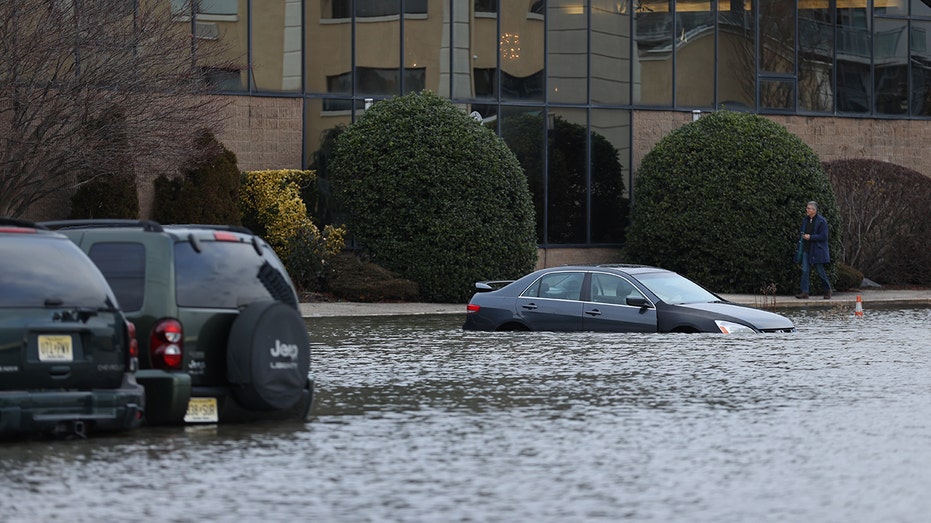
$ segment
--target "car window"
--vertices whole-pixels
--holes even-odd
[[[626,304],[627,297],[644,297],[626,278],[609,274],[599,273],[593,273],[591,280],[591,301],[595,302],[617,304]]]
[[[101,242],[93,245],[89,250],[88,255],[102,272],[117,298],[121,307],[127,311],[136,311],[142,309],[144,298],[146,257],[144,244],[131,242]]]
[[[557,272],[545,274],[541,277],[523,292],[521,296],[574,300],[579,300],[581,292],[581,285],[584,279],[584,272]]]
[[[275,299],[270,290],[263,282],[266,278],[259,276],[271,269],[280,271],[279,267],[273,267],[265,262],[273,258],[259,256],[251,243],[207,241],[200,242],[201,250],[197,253],[190,242],[184,241],[175,244],[175,260],[177,304],[184,307],[207,308],[234,308],[257,301],[271,300]]]
[[[695,303],[706,303],[719,301],[719,298],[692,281],[678,274],[669,272],[645,273],[637,276],[639,281],[664,302],[672,304]]]
[[[115,305],[115,300],[106,281],[94,265],[80,249],[69,240],[42,238],[29,239],[24,237],[16,240],[0,242],[0,307],[44,307],[50,305],[68,307],[86,307],[98,309],[109,309]]]

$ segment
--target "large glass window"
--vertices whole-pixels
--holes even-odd
[[[547,196],[544,156],[544,145],[546,141],[546,124],[543,109],[538,107],[501,106],[500,131],[502,138],[517,158],[525,173],[533,200],[536,219],[538,243],[544,243],[544,226],[546,214]]]
[[[796,10],[797,0],[767,0],[759,3],[760,45],[760,72],[771,73],[795,74]]]
[[[903,115],[908,113],[908,40],[907,21],[903,19],[887,19],[875,18],[874,49],[873,55],[874,63],[874,79],[875,91],[874,110],[876,114],[895,115]]]
[[[355,91],[357,95],[370,96],[394,96],[402,94],[399,73],[401,65],[400,49],[401,35],[401,23],[399,18],[355,19],[355,64],[356,68]],[[400,13],[400,0],[378,0],[378,11]]]
[[[924,0],[911,0],[911,12],[912,16],[928,18],[931,18],[931,3]]]
[[[755,108],[756,78],[757,70],[755,25],[751,2],[747,0],[733,1],[720,2],[718,17],[719,32],[718,37],[718,106],[733,110],[751,110]]]
[[[624,110],[592,109],[591,114],[591,173],[590,178],[591,208],[590,217],[591,243],[619,243],[623,241],[629,212],[629,201],[627,197],[629,193],[628,178],[630,171],[630,144],[631,138],[630,111]]]
[[[361,18],[370,17],[398,16],[401,11],[401,5],[399,0],[367,0],[356,2],[356,16]],[[328,8],[324,13],[326,18],[350,18],[352,13],[352,0],[324,0],[323,7]],[[427,12],[427,0],[404,0],[405,13],[409,14],[416,13],[422,14]]]
[[[444,96],[449,95],[448,80],[444,81],[445,89],[440,90],[441,78],[448,78],[448,69],[447,65],[449,61],[448,34],[447,24],[442,22],[442,17],[438,15],[429,16],[410,14],[403,21],[404,34],[403,51],[404,55],[403,64],[405,71],[403,93],[417,92],[425,88]],[[421,71],[419,80],[409,85],[407,79],[412,76],[411,71]],[[405,9],[411,9],[408,4],[414,3],[409,0],[405,0]],[[426,2],[423,2],[423,13],[426,13]]]
[[[798,107],[799,111],[832,112],[834,99],[833,75],[834,28],[833,13],[829,7],[829,0],[812,0],[804,4],[805,8],[799,9],[798,92]]]
[[[546,4],[547,14],[547,75],[548,101],[556,103],[587,103],[588,85],[588,19],[585,4],[575,0],[548,0]]]
[[[912,84],[911,88],[912,104],[912,116],[931,116],[931,40],[931,21],[911,21],[911,72]]]
[[[260,9],[252,8],[252,60],[251,79],[253,89],[261,91],[275,91],[298,92],[301,88],[301,75],[302,45],[300,0],[265,0]]]
[[[714,75],[710,73],[715,67],[715,36],[714,32],[715,10],[715,1],[703,0],[680,1],[676,3],[677,9],[674,43],[676,50],[676,98],[675,103],[677,107],[712,107],[714,102]]]
[[[351,95],[353,86],[351,73],[345,79],[341,76],[352,70],[352,23],[348,20],[331,20],[332,6],[331,0],[308,0],[305,8],[306,68],[306,91],[312,93],[327,93],[335,95]],[[338,76],[340,81],[334,81]]]
[[[591,49],[590,53],[591,67],[590,76],[591,102],[596,104],[621,105],[630,103],[630,67],[631,24],[630,9],[628,4],[605,0],[593,0],[591,8]]]
[[[528,3],[520,1],[500,2],[500,32],[498,36],[498,50],[501,72],[501,99],[525,101],[529,100],[540,101],[544,100],[543,79],[545,58],[544,29],[544,16],[528,11]]]
[[[865,7],[844,7],[837,8],[836,15],[836,83],[837,111],[844,113],[869,113],[872,87],[870,70],[871,64],[871,27],[869,13]]]
[[[547,192],[549,196],[546,209],[547,244],[579,244],[587,242],[588,211],[590,203],[588,187],[589,183],[589,136],[587,112],[585,109],[551,108],[549,113]]]
[[[247,90],[249,85],[248,48],[248,19],[245,2],[241,4],[235,0],[171,0],[171,8],[177,22],[186,26],[185,30],[193,37],[193,47],[195,58],[207,81],[214,90],[222,92],[241,91]],[[253,66],[260,61],[253,57]]]
[[[674,26],[672,13],[670,9],[671,2],[656,0],[645,0],[634,4],[634,62],[633,67],[634,89],[633,98],[635,104],[650,106],[672,106],[672,51]]]

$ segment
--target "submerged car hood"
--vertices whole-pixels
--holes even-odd
[[[720,315],[720,319],[735,319],[749,324],[762,331],[794,328],[794,324],[787,318],[775,313],[737,304],[724,302],[710,302],[708,303],[699,303],[677,304],[673,306],[708,312],[716,315]]]

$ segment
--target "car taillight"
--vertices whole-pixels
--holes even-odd
[[[218,241],[239,242],[239,238],[234,234],[228,232],[222,231],[215,231],[213,235],[215,240]]]
[[[132,372],[138,371],[138,364],[139,348],[138,341],[136,337],[136,327],[130,320],[125,320],[129,342],[128,351],[129,365]]]
[[[474,313],[479,311],[481,307],[479,305],[473,304],[471,304],[471,303],[467,305],[467,313]]]
[[[181,370],[183,355],[183,332],[181,323],[177,320],[168,318],[158,321],[152,331],[149,348],[153,367],[168,370]]]

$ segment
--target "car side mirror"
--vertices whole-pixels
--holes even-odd
[[[627,305],[639,307],[644,308],[649,308],[650,305],[648,300],[643,297],[627,297],[626,302]]]

